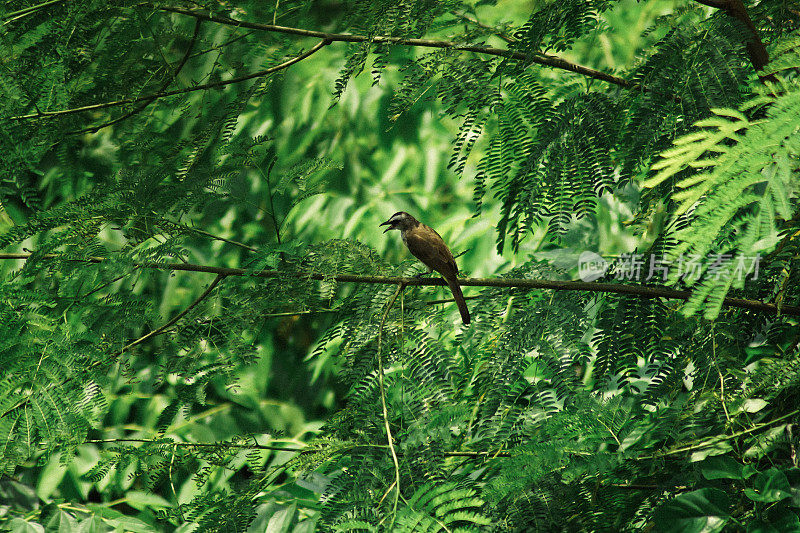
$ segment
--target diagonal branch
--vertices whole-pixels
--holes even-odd
[[[756,71],[761,71],[769,62],[769,56],[765,46],[742,0],[696,0],[698,3],[724,11],[731,17],[743,24],[749,31],[750,37],[745,44],[751,63]],[[774,75],[759,76],[760,81],[775,81]]]
[[[57,111],[37,113],[10,117],[10,120],[21,120],[56,117],[88,111],[91,111],[113,107],[158,99],[196,91],[220,87],[268,75],[277,71],[282,70],[310,56],[331,42],[323,40],[309,50],[278,65],[256,72],[228,80],[215,82],[134,98],[129,98]]]
[[[118,438],[110,438],[108,439],[91,439],[83,441],[83,444],[111,444],[128,443],[151,444],[161,444],[178,447],[193,448],[217,448],[224,447],[229,448],[265,450],[297,453],[302,455],[323,452],[327,451],[331,446],[316,446],[294,447],[275,445],[267,445],[256,443],[240,443],[227,441],[215,442],[199,442],[173,441],[168,439]],[[441,457],[470,457],[475,458],[512,457],[510,452],[489,451],[432,451],[433,455]],[[389,448],[384,444],[360,444],[355,443],[338,448],[337,452],[347,453],[360,448]],[[403,456],[405,452],[397,451],[397,456]]]
[[[558,56],[540,53],[531,55],[515,51],[479,45],[466,45],[450,41],[414,38],[407,38],[377,35],[373,36],[355,34],[333,33],[267,24],[242,21],[220,15],[169,6],[158,6],[160,10],[189,16],[221,24],[251,29],[308,37],[313,37],[333,41],[357,43],[390,44],[434,48],[442,48],[521,60],[572,72],[627,88],[633,88],[637,85],[617,76],[568,61]]]
[[[642,285],[519,278],[458,278],[458,284],[464,286],[558,290],[624,294],[648,299],[657,298],[680,300],[688,300],[691,296],[691,291]],[[176,271],[202,272],[228,276],[244,276],[266,278],[297,278],[348,283],[391,284],[396,285],[401,283],[407,286],[446,286],[444,280],[440,278],[427,279],[410,277],[354,275],[350,274],[329,275],[313,272],[290,272],[274,270],[255,270],[184,263],[138,262],[134,264],[142,268]],[[771,314],[800,316],[800,306],[778,305],[757,300],[750,300],[741,298],[725,297],[722,304],[726,307],[739,308]],[[57,254],[46,254],[39,257],[43,259],[57,259],[99,263],[108,260],[103,257],[94,257],[73,259]],[[27,260],[32,253],[0,253],[0,260]]]
[[[213,290],[227,275],[222,274],[218,274],[209,287],[181,312],[161,326],[139,338],[129,343],[112,355],[118,357],[127,351],[151,338],[161,334],[183,317],[206,298]],[[20,399],[12,406],[0,415],[0,419],[4,418],[9,414],[18,409],[27,405],[33,392]],[[54,386],[59,387],[65,385],[76,377],[73,375],[56,384],[51,384],[47,391]],[[86,370],[91,369],[105,362],[104,360],[97,360],[87,367]]]
[[[64,2],[64,0],[50,0],[33,6],[5,14],[2,19],[4,25],[29,15],[39,10],[52,5]]]
[[[190,42],[179,64],[175,69],[173,74],[161,86],[157,94],[165,91],[173,81],[175,81],[188,60],[198,37],[202,23],[201,19],[197,19]],[[70,134],[95,133],[100,130],[123,121],[141,112],[157,99],[153,98],[145,101],[134,109],[112,120],[99,125],[85,128],[80,130],[68,132]]]
[[[220,273],[212,282],[195,300],[182,311],[161,326],[140,337],[124,346],[116,355],[120,355],[126,351],[146,341],[151,338],[164,332],[189,312],[207,297],[226,276]]]

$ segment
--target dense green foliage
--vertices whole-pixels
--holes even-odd
[[[800,212],[800,9],[784,0],[691,2],[547,1],[166,2],[49,1],[38,4],[14,0],[2,6],[0,110],[0,522],[11,531],[627,531],[800,531],[800,473],[797,456],[800,410]],[[622,280],[635,293],[486,286],[464,288],[474,320],[464,328],[447,292],[439,287],[342,281],[336,275],[411,276],[424,270],[379,223],[398,210],[409,211],[444,235],[465,275],[516,279],[577,280],[582,251],[613,258],[597,285]],[[637,296],[642,285],[691,291],[686,300]]]

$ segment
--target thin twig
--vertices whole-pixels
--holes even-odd
[[[213,443],[168,441],[137,438],[112,438],[110,439],[92,439],[84,441],[84,444],[111,444],[122,443],[165,444],[178,447],[199,448],[208,448],[225,447],[241,449],[257,449],[308,454],[326,451],[327,447],[312,446],[308,447],[292,447],[271,445],[236,443],[226,441]],[[466,457],[477,458],[495,456],[507,458],[512,457],[510,453],[498,453],[490,451],[485,452],[461,451],[437,451],[432,454],[441,457]],[[353,444],[339,448],[340,452],[347,452],[361,448],[388,448],[387,444]],[[397,456],[403,456],[405,452],[397,451]]]
[[[230,244],[247,250],[251,252],[258,252],[257,249],[240,242],[225,238],[211,233],[201,229],[178,222],[167,220],[166,222],[170,223],[183,230],[191,231],[209,238]]]
[[[489,31],[501,39],[510,44],[517,42],[517,40],[513,37],[508,35],[502,31],[496,28],[483,23],[473,18],[466,14],[462,13],[454,13],[457,17],[462,19],[481,28]]]
[[[6,14],[3,18],[5,25],[18,19],[31,14],[38,10],[55,4],[61,3],[65,0],[51,0],[45,2]]]
[[[264,76],[284,69],[310,56],[331,42],[323,40],[309,50],[278,65],[253,73],[228,80],[224,80],[160,93],[133,98],[129,98],[57,111],[45,111],[32,114],[10,117],[10,120],[21,120],[57,117],[77,113],[102,109],[163,98],[191,92],[221,87]]]
[[[394,483],[396,487],[391,521],[387,530],[391,530],[393,524],[395,519],[400,493],[400,470],[398,458],[394,445],[388,415],[386,400],[384,380],[384,368],[382,356],[382,338],[383,328],[387,317],[390,310],[397,298],[404,289],[406,285],[401,282],[384,310],[379,326],[377,343],[378,375],[379,387],[383,418],[387,439],[389,449],[391,453],[395,471],[395,479]]]
[[[426,301],[425,304],[430,306],[435,305],[450,303],[457,301],[453,298],[445,298],[441,299]],[[476,295],[474,296],[464,296],[464,300],[468,300],[477,299],[481,297]]]
[[[223,274],[218,274],[209,287],[188,306],[181,312],[161,326],[139,338],[129,343],[112,355],[117,358],[126,351],[151,338],[165,332],[174,324],[200,303],[204,299],[212,292],[212,290],[227,276]],[[20,399],[12,406],[0,415],[0,419],[4,418],[9,414],[19,408],[24,406],[28,403],[33,392]],[[53,386],[60,387],[68,383],[76,377],[71,375]],[[105,360],[96,360],[85,368],[88,370],[94,368],[106,362]]]
[[[750,428],[728,435],[710,437],[694,444],[685,445],[681,447],[661,452],[636,457],[637,460],[654,459],[695,451],[726,441],[754,432],[765,427],[794,416],[800,413],[800,408],[789,413],[769,421],[754,425]]]
[[[163,93],[169,86],[172,82],[176,80],[179,74],[187,62],[194,47],[202,24],[201,20],[197,18],[192,37],[179,65],[175,68],[174,72],[162,85],[157,93]],[[68,132],[68,134],[75,135],[86,133],[95,133],[100,130],[123,121],[141,112],[149,106],[156,98],[144,101],[141,105],[117,118],[99,125]]]
[[[279,245],[281,244],[280,231],[275,210],[273,196],[273,192],[270,179],[271,173],[277,160],[275,156],[269,164],[265,177],[267,183],[270,206],[270,214],[276,234],[276,239]]]
[[[186,308],[164,324],[139,338],[131,342],[125,346],[118,352],[114,355],[120,355],[126,351],[165,331],[188,313],[208,296],[226,276],[219,274],[206,289],[203,293],[202,293]]]
[[[691,291],[641,285],[612,283],[516,278],[458,278],[457,282],[462,286],[468,286],[576,291],[624,294],[649,299],[657,298],[687,300],[691,297]],[[142,268],[176,271],[187,271],[220,274],[228,276],[243,276],[263,278],[297,278],[350,283],[387,284],[395,285],[402,283],[406,286],[446,286],[445,280],[439,278],[428,279],[412,277],[376,276],[346,274],[330,275],[313,272],[288,272],[273,270],[262,270],[258,271],[239,268],[222,267],[184,263],[135,262],[134,264]],[[800,306],[778,305],[757,300],[727,297],[722,300],[722,306],[745,309],[771,314],[800,316]],[[94,257],[70,259],[59,254],[44,254],[39,258],[70,260],[94,263],[100,263],[108,259],[102,257]],[[1,253],[0,260],[27,260],[32,253]]]

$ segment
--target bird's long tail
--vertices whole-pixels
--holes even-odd
[[[453,295],[461,316],[462,322],[467,326],[470,322],[470,315],[459,284],[455,278],[450,279],[446,278],[445,279]]]

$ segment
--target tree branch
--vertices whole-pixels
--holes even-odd
[[[690,298],[691,291],[641,285],[518,278],[458,278],[458,284],[464,286],[559,290],[625,294],[648,299],[655,298],[686,300]],[[134,264],[142,268],[176,271],[202,272],[228,276],[242,276],[266,278],[297,278],[348,283],[387,284],[411,286],[447,286],[442,278],[427,279],[412,277],[376,276],[345,274],[331,275],[312,272],[289,272],[273,270],[254,271],[240,268],[220,267],[187,263],[171,263],[139,262]],[[726,307],[740,308],[772,314],[800,316],[800,306],[782,306],[757,300],[727,297],[723,301],[722,305]],[[74,259],[58,254],[45,254],[40,258],[51,259],[71,260],[95,263],[100,263],[108,259],[101,257],[78,258]],[[32,253],[0,253],[0,260],[27,260]]]
[[[40,9],[56,4],[64,2],[64,0],[50,0],[45,2],[26,8],[15,11],[7,14],[2,18],[4,25],[29,15]]]
[[[325,451],[327,447],[306,447],[302,448],[272,445],[266,445],[255,443],[236,443],[230,442],[206,443],[158,440],[135,438],[113,438],[111,439],[93,439],[84,441],[83,444],[105,444],[128,443],[155,444],[163,444],[180,447],[195,448],[210,448],[227,447],[231,448],[267,450],[307,454]],[[511,457],[511,453],[488,451],[484,452],[472,451],[440,451],[433,454],[442,457]],[[384,444],[351,444],[353,445],[341,447],[340,451],[350,451],[360,448],[389,448]],[[401,451],[397,451],[398,457],[405,454]]]
[[[96,126],[89,127],[74,131],[68,132],[68,134],[72,134],[95,133],[100,130],[123,121],[141,112],[149,106],[156,99],[149,99],[134,109],[112,120]],[[193,49],[200,31],[202,21],[197,19],[190,42],[179,64],[175,69],[173,74],[162,85],[157,93],[163,93],[169,86],[172,82],[176,80],[179,74],[187,62]]]
[[[147,340],[164,332],[189,312],[207,297],[214,289],[226,276],[220,273],[212,282],[203,293],[198,296],[195,300],[182,311],[161,326],[153,330],[141,337],[127,344],[118,352],[114,355],[120,355],[126,351],[146,341]]]
[[[133,98],[122,99],[114,101],[57,111],[37,113],[10,117],[10,120],[22,120],[42,118],[49,118],[89,111],[153,100],[190,92],[220,87],[264,76],[286,68],[310,56],[331,42],[323,40],[309,50],[278,65],[233,79],[209,83],[181,89]]]
[[[112,355],[118,357],[128,350],[138,345],[155,336],[162,334],[206,298],[213,290],[227,275],[218,274],[208,288],[181,312],[161,326],[139,338],[129,343]],[[21,407],[25,406],[30,400],[32,393],[17,401],[12,407],[8,409],[0,415],[0,419],[5,417],[10,413]],[[60,382],[55,386],[62,386],[74,379],[74,376],[70,376]],[[90,364],[86,369],[91,369],[103,363],[101,359]]]
[[[769,62],[769,57],[765,46],[759,35],[758,31],[748,13],[746,8],[741,0],[695,0],[699,3],[724,11],[731,17],[739,21],[747,28],[751,35],[746,44],[746,49],[752,65],[756,71],[762,70]],[[759,76],[760,81],[776,81],[774,75]]]
[[[448,41],[428,39],[394,37],[390,36],[373,36],[354,34],[330,33],[282,26],[241,21],[227,17],[186,9],[168,6],[157,6],[160,10],[189,16],[216,23],[251,29],[309,37],[313,37],[333,41],[357,43],[366,42],[377,44],[387,44],[450,49],[521,60],[572,72],[627,88],[632,88],[637,85],[622,78],[588,67],[570,62],[560,57],[547,54],[530,55],[519,52],[479,45],[466,45]]]

